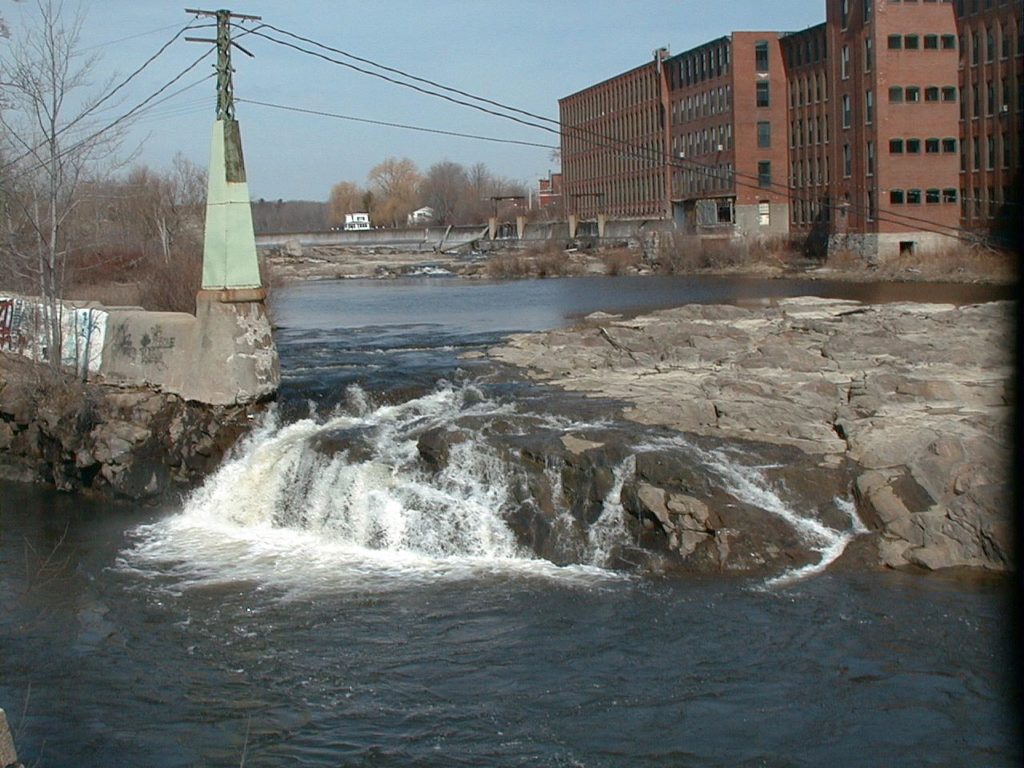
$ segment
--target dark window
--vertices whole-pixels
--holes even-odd
[[[912,138],[906,140],[906,152],[909,154],[916,154],[920,153],[921,148],[921,144],[920,139]]]
[[[952,34],[943,34],[941,37],[941,45],[943,50],[952,50],[956,48],[956,36]]]
[[[905,97],[907,102],[920,102],[920,88],[913,86],[905,88]]]
[[[942,190],[942,202],[947,203],[957,203],[957,197],[958,191],[954,188],[947,188]]]
[[[772,183],[771,170],[771,161],[759,161],[757,166],[758,170],[758,181],[759,187],[764,188],[771,187]]]
[[[904,141],[901,139],[891,139],[889,142],[889,152],[892,154],[902,154],[904,150]]]
[[[911,189],[906,191],[906,202],[909,204],[920,204],[922,195],[921,190],[917,189]]]
[[[771,123],[767,121],[759,121],[757,124],[757,146],[760,148],[769,148],[771,145]]]
[[[904,204],[904,191],[901,189],[891,189],[889,195],[891,204]]]
[[[925,88],[925,102],[935,102],[939,101],[940,95],[940,89],[934,86],[930,86]]]
[[[757,41],[755,44],[755,66],[757,72],[769,72],[769,49],[767,41]]]
[[[852,153],[849,145],[843,145],[843,173],[844,177],[850,177],[852,174]]]
[[[848,25],[849,15],[849,0],[840,0],[840,14],[841,28],[846,29]]]
[[[939,139],[935,138],[930,138],[925,140],[925,149],[926,153],[933,154],[939,153],[941,144]]]
[[[927,189],[925,195],[926,203],[931,204],[938,204],[941,199],[941,193],[939,189]]]
[[[902,49],[902,42],[903,40],[901,35],[896,34],[894,35],[888,35],[888,48],[891,50],[898,50]]]
[[[944,153],[955,153],[957,150],[957,138],[944,138],[942,141],[942,149]]]
[[[955,102],[957,99],[957,89],[952,86],[947,86],[942,88],[942,101],[949,102]]]
[[[770,84],[767,82],[756,82],[756,107],[766,107],[770,106]]]
[[[918,35],[904,35],[904,45],[905,49],[910,50],[915,50],[919,48],[919,39]]]
[[[924,49],[929,50],[937,50],[939,47],[939,40],[938,35],[933,34],[929,34],[924,36]]]
[[[894,86],[889,88],[889,101],[892,103],[903,103],[903,88],[898,86]]]

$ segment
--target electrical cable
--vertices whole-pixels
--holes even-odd
[[[250,34],[254,34],[275,43],[376,78],[454,103],[535,128],[562,135],[564,131],[559,131],[440,94],[342,61],[260,32],[260,28],[267,28],[330,51],[412,79],[512,111],[549,122],[558,122],[501,103],[442,85],[435,82],[340,50],[264,23],[255,29],[243,28]],[[721,173],[720,169],[692,160],[681,164],[664,151],[637,147],[631,143],[598,134],[587,129],[570,127],[577,134],[593,134],[600,142],[585,138],[588,143],[643,158],[655,163],[676,168],[692,169],[716,179]],[[947,236],[977,242],[977,234],[956,226],[937,224],[933,221],[876,206],[872,220],[907,226],[914,222],[950,231],[941,231],[924,227],[917,229]],[[782,190],[789,197],[820,205],[822,201],[810,193],[781,182],[772,182],[766,187],[758,177],[733,170],[731,174],[734,185],[757,190],[776,188]],[[870,213],[866,205],[849,201],[834,203],[826,199],[828,209],[853,210]],[[619,148],[624,145],[629,148],[628,153]]]
[[[435,134],[507,144],[534,147],[555,150],[558,146],[518,140],[478,135],[425,127],[357,117],[323,111],[271,103],[243,98],[236,96],[235,101],[239,103],[245,103],[299,113],[382,126]]]
[[[59,128],[54,134],[53,138],[58,137],[69,130],[99,108],[102,104],[108,101],[142,72],[170,47],[183,34],[191,29],[195,29],[212,26],[208,24],[198,25],[190,23],[178,29],[175,35],[166,42],[129,75],[99,99],[73,119]],[[6,162],[0,169],[1,174],[26,158],[34,154],[47,144],[43,142],[29,149],[13,160]]]

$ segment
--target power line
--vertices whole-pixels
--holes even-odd
[[[236,98],[237,102],[250,104],[282,110],[349,121],[435,134],[507,144],[542,148],[551,150],[558,149],[557,146],[519,140],[479,135],[425,127],[357,117],[317,110],[277,104],[241,98]]]
[[[127,112],[123,114],[106,125],[72,145],[61,150],[55,157],[61,158],[85,146],[103,134],[129,119],[141,111],[145,110],[150,103],[191,71],[212,54],[213,48],[205,52],[156,91],[152,93]],[[15,181],[46,166],[49,160],[38,161],[37,161],[9,179]]]
[[[479,111],[562,136],[571,133],[595,146],[614,150],[623,155],[637,157],[662,167],[691,169],[705,176],[718,179],[722,172],[718,167],[692,160],[681,163],[665,150],[639,147],[630,142],[603,135],[586,128],[560,126],[561,131],[507,114],[512,112],[545,122],[561,125],[557,121],[490,99],[441,84],[342,50],[268,24],[263,24],[256,28],[244,30],[274,43],[378,79]],[[827,197],[823,200],[812,191],[799,189],[787,183],[771,181],[766,185],[760,177],[730,169],[727,175],[735,186],[762,191],[768,189],[782,190],[791,200],[800,200],[832,210],[836,209],[865,212],[870,220],[906,226],[922,225],[918,229],[974,242],[978,239],[976,234],[958,226],[937,224],[931,220],[884,208],[876,203],[872,212],[865,204],[848,200],[836,203]],[[259,29],[269,29],[297,40],[403,77],[505,110],[500,112],[381,74],[263,33]]]
[[[260,37],[274,43],[355,71],[397,85],[456,104],[488,114],[506,119],[534,128],[540,129],[558,135],[560,131],[556,129],[538,125],[516,117],[440,93],[375,72],[289,42],[275,38],[256,29],[249,30],[250,34]]]
[[[186,31],[208,25],[194,25],[190,23],[182,27],[152,55],[124,79],[90,106],[69,122],[59,128],[54,134],[53,138],[59,137],[94,112],[103,104],[107,102],[141,73],[160,56]],[[35,155],[40,149],[46,145],[45,141],[28,149],[18,157],[4,164],[0,169],[0,173],[3,173],[27,157]]]

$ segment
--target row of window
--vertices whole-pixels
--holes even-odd
[[[650,101],[658,98],[659,94],[657,81],[652,71],[648,74],[619,79],[612,83],[597,86],[560,101],[563,121],[570,125],[577,125],[623,109],[633,108],[645,101]]]
[[[805,120],[798,120],[791,122],[790,138],[791,146],[795,148],[809,145],[829,143],[828,119],[823,116],[816,119],[812,117]]]
[[[720,77],[728,73],[731,60],[731,53],[730,42],[724,40],[722,43],[708,47],[692,53],[682,55],[673,61],[669,66],[669,74],[671,86],[675,88],[690,86],[706,80]]]
[[[808,78],[802,77],[790,81],[789,87],[790,95],[790,107],[794,108],[811,104],[824,102],[828,100],[828,90],[826,78],[824,73],[819,73]]]
[[[731,123],[727,123],[673,137],[673,156],[693,157],[731,149],[733,145],[733,128]]]
[[[977,118],[983,115],[1008,114],[1012,103],[1011,97],[1013,87],[1011,78],[1005,77],[998,83],[990,80],[985,83],[983,88],[982,83],[967,83],[967,94],[961,88],[961,99],[960,118],[964,120],[968,117]],[[1024,82],[1019,82],[1018,87],[1019,92],[1018,105],[1018,112],[1024,103]],[[970,105],[970,114],[967,113]],[[984,93],[984,103],[982,100]]]
[[[969,44],[969,57],[971,66],[979,66],[983,52],[985,63],[991,63],[996,59],[997,51],[1002,61],[1010,58],[1014,49],[1012,28],[1017,25],[1008,23],[1004,25],[995,24],[991,27],[983,27],[974,31],[967,37],[961,36],[960,40],[961,56],[961,65],[963,65],[968,57],[968,52],[964,47]],[[1017,35],[1017,54],[1021,55],[1024,50],[1024,37]],[[997,30],[999,34],[998,41],[996,35]]]
[[[917,205],[923,202],[927,204],[956,203],[958,199],[958,192],[954,187],[944,189],[910,189],[906,190],[900,189],[889,189],[889,204],[899,205],[904,204]]]
[[[954,138],[929,138],[925,139],[913,138],[894,138],[889,140],[889,154],[920,154],[923,146],[925,154],[952,153],[958,152],[958,140]]]
[[[981,9],[981,5],[980,0],[970,0],[969,3],[964,0],[956,0],[956,11],[959,16],[978,13]],[[984,9],[989,10],[995,5],[1004,6],[1019,0],[984,0]],[[899,0],[890,0],[890,2],[899,2]],[[907,2],[913,2],[916,0],[904,0]],[[933,0],[924,0],[928,2]]]
[[[957,40],[955,34],[927,34],[923,35],[915,34],[892,34],[887,37],[888,50],[917,50],[922,48],[926,50],[955,50],[957,46]]]
[[[702,93],[674,101],[672,105],[672,118],[675,123],[689,121],[717,114],[728,110],[731,106],[731,86],[727,85],[707,90]]]
[[[890,103],[896,104],[903,103],[916,103],[922,101],[922,94],[924,102],[953,102],[957,101],[957,88],[953,86],[927,86],[923,88],[918,86],[891,86],[888,91]]]

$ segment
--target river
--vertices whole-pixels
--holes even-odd
[[[439,480],[416,470],[415,434],[467,412],[482,422],[519,417],[551,424],[603,416],[573,409],[471,356],[511,331],[551,328],[590,311],[630,312],[694,301],[763,301],[804,292],[882,302],[891,299],[976,301],[1007,297],[998,290],[957,286],[862,286],[802,281],[593,279],[481,284],[442,279],[331,282],[287,288],[276,307],[284,379],[280,407],[196,494],[146,507],[88,501],[30,487],[0,484],[0,694],[25,764],[42,766],[341,765],[366,766],[738,766],[1019,765],[1021,757],[1011,696],[1007,582],[838,568],[777,586],[740,578],[645,578],[603,568],[599,540],[577,564],[558,567],[519,549],[503,523],[504,470],[482,443],[469,445],[454,470]],[[340,454],[323,455],[314,446],[338,432],[364,436]]]

